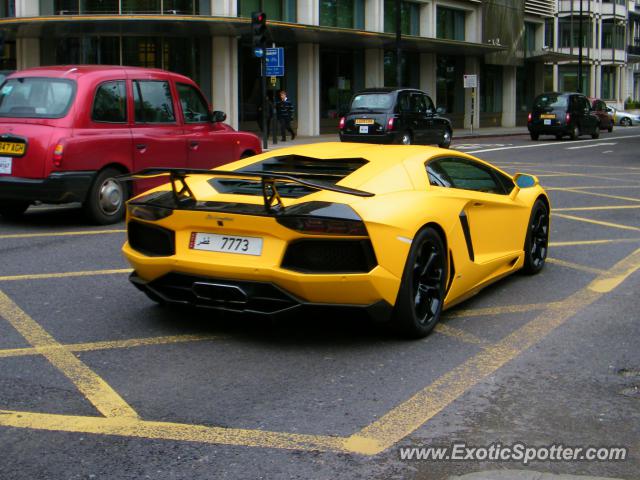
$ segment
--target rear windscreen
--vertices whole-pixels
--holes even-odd
[[[37,77],[28,77],[24,78],[9,78],[0,89],[0,117],[47,118],[61,118],[66,114],[73,100],[75,92],[75,82],[65,79]]]
[[[568,103],[568,97],[565,95],[541,95],[536,98],[534,104],[534,108],[563,108],[567,107]]]
[[[387,110],[391,109],[394,103],[394,95],[390,93],[369,93],[365,94],[359,94],[354,97],[351,106],[351,110],[365,109],[376,110]]]
[[[367,161],[361,158],[329,159],[319,159],[295,155],[287,155],[267,159],[250,165],[236,171],[238,172],[249,173],[272,173],[286,175],[322,184],[322,183],[335,184],[367,163]],[[214,187],[218,192],[248,195],[262,195],[262,184],[260,180],[250,178],[244,179],[219,177],[209,180],[210,185]],[[282,197],[297,198],[313,193],[317,189],[283,180],[277,183],[278,192]]]

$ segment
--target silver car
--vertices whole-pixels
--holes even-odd
[[[618,124],[624,126],[630,126],[636,124],[640,124],[640,115],[619,110],[613,107],[607,107],[607,111],[613,120],[614,124]]]

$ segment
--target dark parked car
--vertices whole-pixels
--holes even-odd
[[[341,141],[350,142],[415,144],[436,144],[443,148],[448,148],[452,139],[452,128],[450,120],[441,116],[445,111],[440,108],[436,109],[430,97],[420,90],[409,89],[377,88],[364,90],[353,96],[349,113],[340,118],[339,131]]]
[[[551,92],[538,95],[534,101],[533,111],[528,115],[528,128],[532,140],[538,140],[539,135],[554,135],[558,140],[565,136],[575,139],[582,135],[590,134],[594,139],[600,136],[600,120],[594,112],[588,98],[584,94]]]
[[[603,100],[594,98],[589,98],[592,108],[593,113],[599,118],[601,130],[607,130],[608,132],[612,132],[614,123],[612,118],[608,112],[606,103]]]

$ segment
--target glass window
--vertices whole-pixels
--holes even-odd
[[[625,39],[625,29],[624,25],[619,25],[612,19],[607,19],[602,21],[602,36],[601,40],[602,48],[607,48],[624,49]]]
[[[401,33],[405,35],[413,35],[418,36],[420,33],[420,4],[414,2],[402,1],[401,4]],[[384,0],[384,32],[393,33],[396,31],[396,5],[395,0]]]
[[[183,113],[185,123],[201,123],[208,122],[210,118],[209,113],[209,107],[200,94],[192,85],[177,83],[177,87],[178,95]]]
[[[320,0],[320,26],[331,26],[345,28],[356,28],[360,29],[364,28],[364,0]]]
[[[122,4],[122,13],[132,13],[145,14],[160,13],[161,9],[161,0],[121,0]]]
[[[537,25],[533,23],[529,22],[524,23],[525,28],[524,33],[524,48],[526,56],[530,56],[535,49],[536,45],[535,45]]]
[[[507,193],[501,183],[497,180],[497,176],[487,167],[476,163],[470,160],[457,158],[443,158],[432,161],[427,164],[427,171],[431,185],[498,194],[503,194]]]
[[[538,109],[549,107],[550,108],[566,108],[568,104],[568,96],[564,95],[547,94],[538,96],[535,100],[534,107]]]
[[[423,96],[425,103],[426,107],[426,111],[429,113],[433,112],[434,114],[436,109],[431,98],[428,96]]]
[[[554,48],[554,19],[552,18],[545,19],[544,32],[544,45],[550,48]]]
[[[436,16],[437,38],[440,38],[465,41],[465,13],[464,11],[438,6]]]
[[[559,32],[559,46],[563,48],[578,47],[580,46],[580,17],[576,17],[573,21],[569,18],[560,18],[558,26]],[[592,42],[591,25],[588,18],[584,17],[582,24],[582,44],[583,48],[588,47]]]
[[[411,93],[411,113],[426,113],[427,109],[426,101],[425,100],[424,95],[417,93]]]
[[[4,1],[0,1],[0,17],[15,17],[15,0],[2,0]]]
[[[397,81],[396,58],[396,50],[386,50],[384,53],[384,86],[406,87],[419,88],[419,55],[417,52],[405,51],[401,53],[401,80],[399,85]]]
[[[93,105],[92,116],[92,120],[98,122],[125,123],[127,120],[126,94],[125,80],[119,81],[111,81],[101,84],[97,89]]]
[[[398,112],[402,113],[406,113],[411,112],[411,107],[410,94],[407,92],[403,92],[399,94],[398,99],[398,103],[397,108]]]
[[[385,93],[368,93],[355,96],[351,105],[351,110],[363,109],[366,110],[389,110],[393,105],[393,95]]]
[[[482,66],[481,75],[479,104],[480,102],[480,112],[487,113],[497,113],[502,111],[502,67],[494,65],[485,65]]]
[[[615,96],[616,72],[616,66],[602,66],[601,75],[602,79],[601,84],[601,97],[607,99],[613,99]]]
[[[462,79],[465,73],[465,60],[463,56],[459,56],[437,55],[436,85],[436,104],[451,113],[464,113],[464,91]]]
[[[165,81],[149,81],[137,80],[133,82],[135,113],[135,123],[175,123],[175,118],[169,82]]]
[[[118,0],[81,0],[80,5],[81,3],[80,9],[81,13],[113,14],[119,13],[119,9]]]
[[[267,16],[267,20],[272,20],[294,22],[297,20],[296,15],[296,0],[263,0],[263,10]],[[256,12],[261,11],[261,4],[260,0],[238,0],[237,6],[238,16],[249,18],[251,17],[252,12]]]
[[[162,68],[161,47],[161,39],[157,37],[123,37],[122,42],[122,47],[123,65],[137,66],[151,68]]]
[[[54,0],[54,13],[57,15],[61,15],[78,14],[80,5],[79,4],[79,0]]]
[[[40,77],[11,78],[3,84],[0,93],[0,117],[40,118],[60,118],[65,116],[73,101],[75,90],[75,82],[68,80]]]

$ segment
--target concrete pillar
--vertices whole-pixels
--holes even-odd
[[[369,31],[382,32],[384,31],[384,0],[365,0],[365,30]]]
[[[298,116],[297,133],[302,136],[315,136],[320,134],[320,108],[319,104],[320,94],[320,57],[318,44],[303,44],[298,44]]]
[[[596,65],[592,63],[589,67],[590,71],[590,82],[588,96],[595,97],[600,97],[599,92],[597,88],[596,75]]]
[[[554,63],[553,68],[553,91],[559,91],[559,68],[557,63]]]
[[[384,51],[381,49],[367,49],[365,52],[365,88],[376,87],[380,87],[384,86]]]
[[[594,84],[594,96],[599,97],[601,97],[602,81],[602,74],[601,65],[599,64],[594,64],[593,66]]]
[[[221,0],[211,0],[210,8],[212,16],[223,16],[236,17],[238,13],[237,10],[237,1]]]
[[[319,25],[319,0],[297,0],[297,17],[298,23],[310,25]]]
[[[502,106],[502,112],[501,127],[516,127],[516,66],[502,66],[503,73]]]
[[[16,17],[35,17],[40,15],[39,2],[34,0],[16,0],[15,7]]]
[[[425,53],[420,53],[420,89],[426,92],[435,102],[436,98],[436,73],[437,67],[435,54]]]
[[[479,62],[477,57],[465,57],[465,70],[464,74],[471,75],[478,75],[478,86],[475,90],[473,125],[474,129],[479,127],[479,97],[480,83],[482,80],[479,76]],[[465,103],[464,124],[464,128],[471,128],[471,113],[472,93],[472,89],[465,89]]]
[[[16,38],[16,55],[17,69],[20,70],[28,68],[40,66],[40,39],[36,38]]]
[[[436,38],[436,8],[435,1],[431,1],[431,2],[420,5],[420,36],[425,37]]]
[[[220,36],[212,37],[212,105],[214,110],[219,110],[224,111],[227,115],[227,123],[237,129],[239,119],[238,96],[238,62],[237,41],[235,37]]]
[[[537,62],[534,66],[534,91],[536,95],[540,93],[544,92],[545,88],[545,64],[542,62]]]

